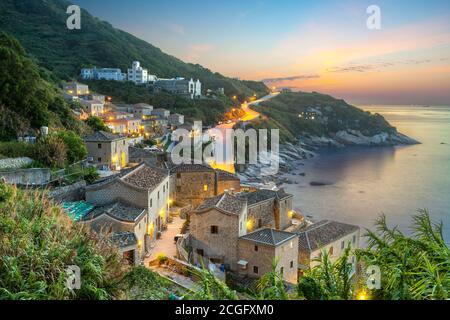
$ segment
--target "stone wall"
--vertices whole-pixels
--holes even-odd
[[[238,260],[238,243],[240,223],[239,216],[230,214],[230,215],[222,213],[215,209],[209,211],[204,213],[195,213],[191,214],[190,229],[191,238],[190,239],[192,248],[194,253],[198,253],[198,250],[203,250],[204,254],[204,257],[210,257],[219,259],[223,259],[222,263],[228,264],[231,270],[236,270],[236,263]],[[211,234],[211,226],[218,226],[218,234]]]
[[[268,200],[248,207],[248,220],[250,221],[249,225],[248,232],[251,232],[261,228],[266,227],[275,228],[276,222],[275,224],[274,207],[274,200]]]
[[[30,158],[26,157],[21,157],[19,158],[13,158],[1,159],[0,162],[0,170],[9,169],[19,169],[31,164],[34,161]]]
[[[86,181],[81,181],[74,184],[52,190],[49,193],[49,197],[58,202],[73,202],[80,201],[85,199],[85,195]]]
[[[258,278],[271,271],[274,259],[278,259],[277,270],[280,273],[282,269],[284,280],[291,283],[297,283],[298,253],[298,238],[295,238],[277,247],[268,245],[261,244],[242,239],[239,240],[239,259],[247,261],[248,265],[245,269],[239,268],[239,274],[247,276],[251,278]],[[258,268],[258,273],[255,273],[254,267]]]
[[[216,195],[216,176],[215,172],[184,172],[180,173],[176,173],[175,187],[176,201],[182,203],[183,205],[190,204],[195,208],[199,205],[206,199],[212,197]]]
[[[19,169],[21,170],[7,171],[0,172],[0,178],[5,179],[7,183],[11,184],[22,185],[32,185],[41,186],[45,185],[50,182],[51,178],[51,173],[50,169]]]
[[[148,209],[149,205],[148,200],[148,191],[144,190],[139,190],[128,186],[119,180],[102,185],[98,185],[90,186],[86,188],[86,201],[93,204],[98,205],[105,205],[109,204],[118,200],[122,200],[127,203],[134,205],[141,208]]]

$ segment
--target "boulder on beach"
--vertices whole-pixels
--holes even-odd
[[[334,184],[329,182],[328,182],[312,181],[310,183],[311,186],[326,186]]]

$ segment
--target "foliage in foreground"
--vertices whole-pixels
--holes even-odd
[[[176,292],[176,288],[168,285],[167,281],[150,271],[138,267],[129,269],[124,266],[116,248],[81,226],[72,222],[59,206],[52,203],[43,193],[36,191],[23,191],[8,185],[0,183],[0,299],[51,300],[84,299],[100,300],[107,299],[168,299],[167,292]],[[66,284],[66,268],[74,264],[81,268],[81,290],[69,290]]]
[[[450,250],[443,239],[443,223],[436,224],[431,221],[429,214],[426,210],[420,210],[417,215],[413,217],[413,223],[411,227],[412,236],[407,236],[396,228],[389,228],[385,216],[381,217],[376,224],[376,232],[368,231],[366,236],[369,240],[367,249],[358,251],[359,256],[366,265],[378,265],[381,270],[381,290],[372,292],[373,298],[393,300],[416,299],[420,300],[429,299],[448,299],[450,295]]]
[[[324,251],[319,259],[314,260],[320,263],[305,274],[306,275],[300,279],[298,286],[298,293],[300,297],[304,297],[308,300],[348,300],[352,298],[352,291],[351,278],[353,267],[350,261],[351,248],[347,247],[341,257],[334,262],[332,262],[328,252]]]

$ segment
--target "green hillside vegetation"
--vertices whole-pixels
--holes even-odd
[[[69,129],[81,134],[86,128],[83,123],[77,120],[72,114],[71,107],[62,97],[62,92],[53,84],[43,79],[41,75],[46,73],[39,69],[27,55],[23,48],[16,39],[4,33],[0,33],[0,140],[10,140],[29,132],[35,132],[42,126],[48,126],[54,129]]]
[[[138,86],[130,82],[119,82],[102,80],[100,81],[83,81],[93,90],[112,97],[114,103],[129,103],[131,104],[144,102],[155,106],[155,108],[165,108],[169,110],[173,113],[179,113],[185,115],[186,120],[190,121],[197,120],[202,120],[204,124],[211,124],[216,123],[223,119],[224,115],[230,108],[234,104],[232,100],[225,96],[217,97],[217,99],[208,98],[197,100],[192,100],[179,96],[163,92],[152,94],[146,87]]]
[[[262,119],[252,124],[257,128],[279,128],[281,137],[283,141],[295,141],[298,136],[303,134],[328,137],[337,132],[343,130],[358,130],[363,134],[367,136],[372,136],[384,132],[396,132],[396,129],[389,124],[380,114],[372,114],[350,105],[343,100],[336,99],[331,96],[314,92],[312,93],[299,92],[297,93],[283,93],[269,101],[262,103],[258,106],[252,107],[263,115]],[[313,108],[321,112],[321,116],[317,115],[315,120],[308,120],[300,118],[299,113],[308,111],[308,108]]]
[[[0,5],[0,29],[14,35],[33,56],[40,65],[55,74],[58,78],[66,80],[73,79],[79,74],[81,67],[95,66],[100,67],[116,67],[126,71],[133,60],[137,60],[152,73],[160,77],[171,77],[182,76],[188,78],[197,78],[202,81],[204,89],[223,87],[228,95],[237,95],[243,98],[250,96],[255,92],[260,95],[268,91],[267,87],[261,82],[243,81],[232,79],[211,71],[197,64],[186,63],[172,56],[165,54],[158,48],[123,31],[116,29],[109,24],[94,17],[84,10],[82,12],[82,30],[67,30],[66,25],[67,15],[66,10],[70,3],[64,0],[1,0]]]

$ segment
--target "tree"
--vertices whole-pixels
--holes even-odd
[[[371,293],[382,299],[396,300],[415,299],[448,299],[450,290],[450,251],[443,237],[443,224],[432,223],[428,211],[424,210],[419,210],[417,215],[413,216],[413,222],[411,227],[412,235],[408,237],[395,227],[389,229],[385,215],[376,222],[376,232],[368,230],[366,236],[368,240],[368,247],[358,251],[358,255],[366,265],[376,265],[380,267],[382,278],[381,289]]]
[[[55,135],[49,135],[49,136],[39,139],[35,147],[35,154],[34,159],[35,159],[41,162],[45,165],[54,168],[61,168],[65,166],[67,159],[67,147],[62,139]]]
[[[94,116],[90,116],[89,118],[85,120],[86,124],[94,131],[101,131],[110,132],[111,130],[104,124],[103,120],[99,117]]]
[[[72,131],[62,131],[57,133],[57,137],[59,137],[64,143],[66,147],[67,151],[67,158],[70,163],[74,163],[84,159],[88,155],[87,149],[82,138]]]
[[[298,296],[306,298],[308,300],[322,300],[324,296],[323,288],[321,286],[314,278],[308,277],[303,277],[299,279],[298,288]]]

